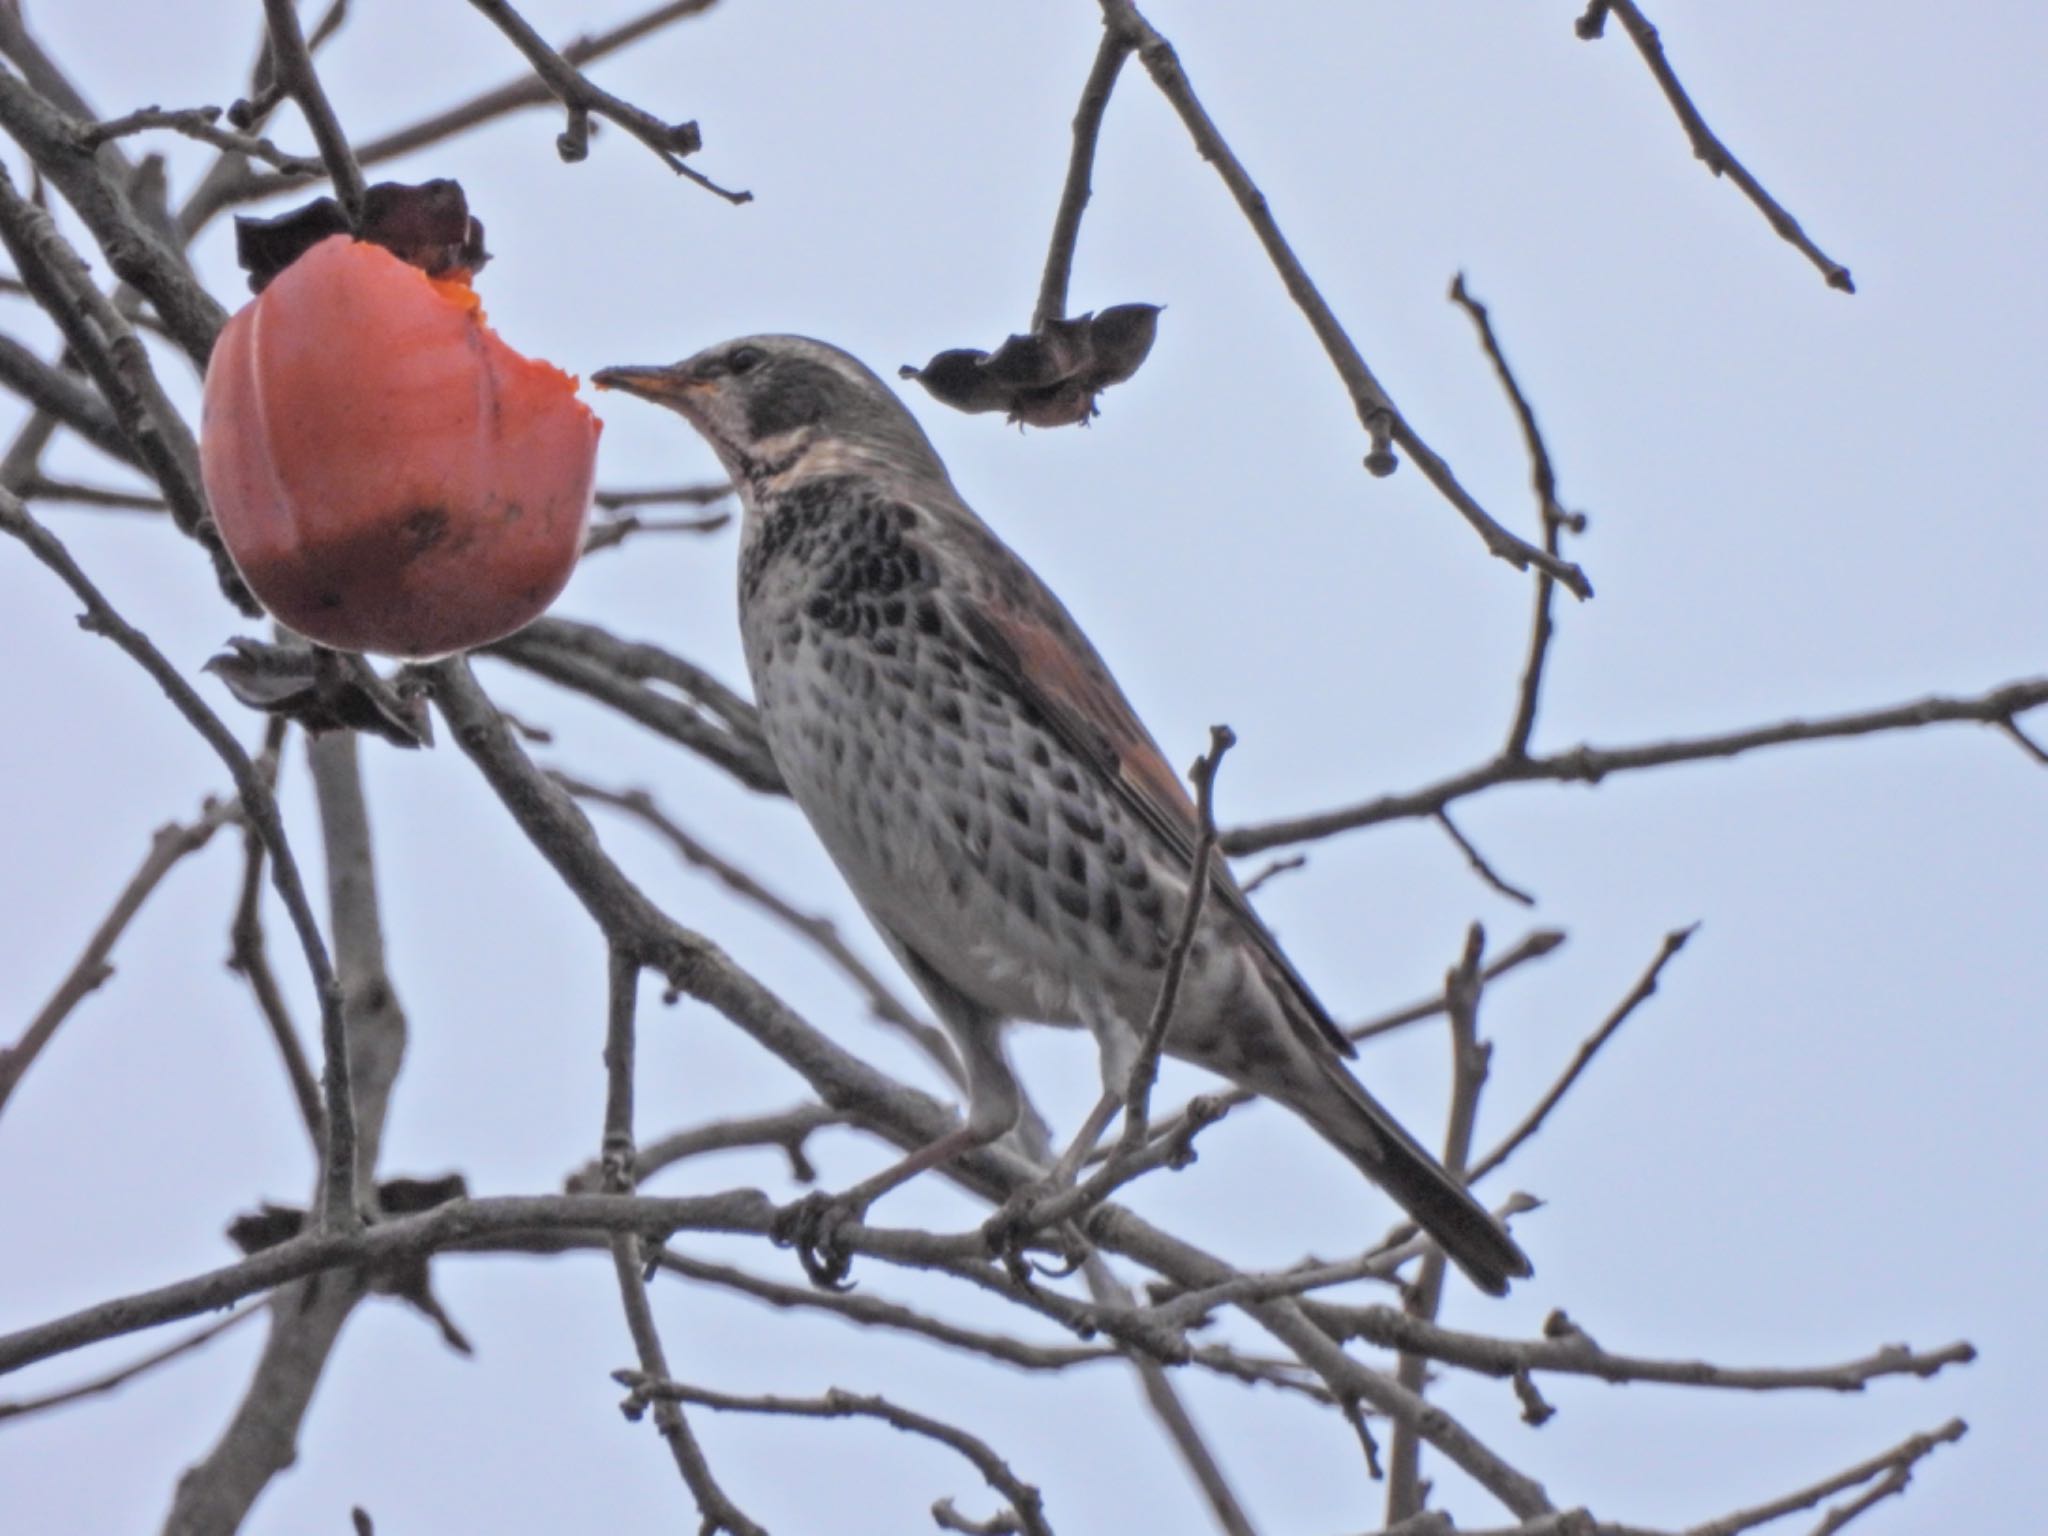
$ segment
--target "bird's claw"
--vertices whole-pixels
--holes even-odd
[[[1036,1213],[1044,1198],[1061,1191],[1044,1186],[1030,1186],[1013,1193],[983,1224],[982,1234],[992,1256],[999,1257],[1017,1282],[1028,1285],[1033,1276],[1055,1279],[1068,1277],[1080,1268],[1092,1249],[1073,1219],[1062,1219],[1048,1226]],[[1061,1261],[1049,1264],[1034,1258],[1028,1250],[1030,1242],[1043,1236],[1057,1243]]]
[[[853,1254],[841,1239],[841,1231],[848,1223],[857,1221],[861,1212],[842,1197],[815,1191],[779,1210],[770,1226],[770,1236],[777,1245],[792,1248],[811,1283],[822,1291],[843,1292],[854,1288],[848,1277]]]

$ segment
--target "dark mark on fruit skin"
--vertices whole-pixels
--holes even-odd
[[[440,507],[421,507],[407,514],[402,523],[402,531],[408,545],[408,553],[418,555],[435,546],[445,537],[450,520],[447,511]]]
[[[502,514],[503,520],[507,525],[515,524],[522,519],[525,514],[525,509],[522,504],[513,501],[505,506]]]
[[[343,606],[343,598],[340,593],[333,591],[321,591],[316,595],[317,601],[322,608],[330,610],[338,609]]]

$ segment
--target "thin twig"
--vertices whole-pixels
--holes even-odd
[[[357,162],[366,168],[429,147],[517,111],[554,102],[555,96],[541,79],[529,71],[456,105],[356,146]],[[284,174],[256,174],[239,167],[225,167],[210,175],[179,215],[179,228],[187,240],[224,208],[268,197],[303,185],[311,178]],[[668,0],[613,28],[566,43],[559,51],[567,62],[578,65],[599,59],[675,22],[708,11],[717,0]]]
[[[183,858],[203,848],[220,828],[241,819],[240,802],[209,797],[192,823],[169,823],[156,830],[143,860],[48,1001],[12,1046],[0,1050],[0,1112],[28,1070],[78,1005],[115,973],[108,957],[133,918],[161,882]]]
[[[1131,1154],[1143,1145],[1150,1131],[1149,1106],[1164,1044],[1172,1023],[1181,987],[1212,880],[1216,838],[1213,805],[1214,779],[1223,757],[1236,741],[1228,725],[1213,725],[1210,730],[1210,749],[1193,763],[1188,775],[1196,790],[1198,834],[1191,860],[1189,882],[1180,923],[1167,955],[1165,970],[1151,1015],[1138,1044],[1123,1095],[1123,1124],[1119,1144],[1119,1155]]]
[[[264,840],[270,856],[272,879],[298,936],[321,1008],[324,1055],[323,1083],[327,1134],[322,1219],[333,1230],[346,1230],[360,1221],[355,1201],[356,1126],[352,1102],[342,990],[310,904],[273,795],[263,775],[219,717],[147,637],[121,617],[53,535],[12,495],[0,490],[0,530],[23,543],[37,559],[58,576],[86,607],[80,626],[113,642],[150,674],[175,707],[228,766],[246,815]]]
[[[1486,511],[1400,413],[1282,234],[1266,199],[1199,102],[1170,43],[1141,14],[1131,0],[1099,0],[1108,25],[1132,41],[1155,84],[1181,118],[1202,157],[1214,166],[1269,256],[1288,293],[1308,321],[1347,390],[1373,447],[1365,463],[1374,474],[1390,473],[1397,462],[1388,445],[1403,447],[1424,475],[1479,535],[1491,554],[1522,570],[1548,571],[1582,599],[1592,596],[1591,583],[1580,568],[1513,534]]]
[[[30,476],[13,489],[25,501],[53,502],[112,510],[163,513],[168,507],[161,495],[139,493],[45,477],[38,473]]]
[[[627,947],[614,943],[608,953],[608,1019],[604,1057],[607,1087],[600,1157],[606,1192],[615,1195],[631,1195],[636,1181],[633,1128],[637,991],[643,963]],[[672,1400],[655,1402],[655,1423],[702,1515],[702,1536],[725,1530],[735,1536],[766,1536],[765,1532],[733,1504],[716,1479],[679,1406]],[[611,1249],[625,1317],[643,1372],[666,1379],[668,1366],[646,1288],[644,1255],[640,1236],[627,1230],[613,1234]]]
[[[261,136],[217,126],[223,110],[215,106],[170,110],[152,106],[91,125],[82,138],[90,148],[120,137],[151,130],[166,130],[268,164],[285,173],[310,177],[325,174],[323,161],[288,153]]]
[[[137,464],[138,454],[103,397],[84,379],[60,366],[49,364],[12,337],[0,336],[0,386],[14,392],[44,415],[52,417],[81,436],[96,449],[124,463]],[[11,488],[24,495],[27,475],[16,476]],[[34,297],[34,291],[20,285]]]
[[[1049,242],[1048,252],[1032,320],[1032,332],[1041,332],[1049,322],[1065,317],[1071,271],[1084,211],[1090,199],[1093,163],[1106,109],[1121,69],[1133,46],[1130,37],[1117,27],[1105,24],[1102,39],[1082,92],[1072,123],[1073,143],[1067,171]]]
[[[743,1396],[712,1391],[641,1372],[621,1371],[614,1378],[630,1389],[629,1404],[686,1402],[722,1411],[818,1418],[871,1417],[901,1431],[925,1437],[954,1450],[973,1465],[991,1487],[1008,1500],[1025,1536],[1052,1536],[1043,1516],[1042,1499],[1037,1489],[1019,1478],[985,1442],[953,1425],[888,1401],[878,1395],[850,1393],[834,1387],[819,1398],[793,1398],[769,1395]]]
[[[574,796],[625,811],[665,840],[688,863],[709,872],[736,895],[768,912],[824,954],[865,997],[874,1016],[906,1036],[957,1086],[965,1086],[965,1077],[957,1056],[944,1034],[910,1009],[845,943],[831,919],[801,911],[737,866],[712,851],[660,810],[647,791],[611,791],[556,771],[552,776]]]
[[[201,1328],[172,1344],[148,1354],[113,1371],[90,1380],[40,1397],[0,1402],[0,1421],[28,1416],[112,1391],[153,1370],[200,1348],[224,1333],[265,1312],[268,1304],[262,1303],[233,1313]]]
[[[1514,1130],[1472,1167],[1466,1182],[1474,1183],[1504,1163],[1540,1126],[1596,1055],[1641,1004],[1655,993],[1662,969],[1698,929],[1696,924],[1667,933],[1657,954],[1636,984],[1602,1023],[1580,1046],[1565,1070]]]
[[[655,1254],[655,1267],[685,1279],[719,1286],[754,1298],[779,1309],[826,1312],[859,1326],[884,1328],[913,1335],[1029,1371],[1058,1371],[1080,1365],[1121,1360],[1120,1350],[1104,1345],[1045,1345],[959,1326],[863,1291],[829,1292],[807,1285],[790,1285],[740,1270],[681,1255],[665,1247]]]
[[[1480,923],[1469,926],[1461,958],[1446,972],[1444,991],[1452,1057],[1452,1085],[1442,1164],[1453,1177],[1462,1177],[1469,1157],[1480,1095],[1487,1077],[1489,1049],[1478,1036],[1478,1013],[1483,987],[1484,933]],[[1421,1512],[1426,1485],[1421,1478],[1421,1440],[1413,1424],[1396,1423],[1389,1455],[1386,1521],[1390,1525]],[[1433,1244],[1424,1256],[1418,1277],[1405,1295],[1405,1314],[1432,1323],[1440,1310],[1448,1259],[1443,1249]],[[1428,1359],[1416,1353],[1403,1353],[1396,1364],[1396,1382],[1420,1397],[1428,1378]]]
[[[597,519],[592,522],[587,532],[583,552],[585,556],[623,544],[628,537],[636,533],[710,533],[722,530],[732,522],[732,513],[719,513],[690,518],[656,518],[630,513],[624,515]]]
[[[270,41],[270,59],[277,85],[297,104],[312,133],[340,203],[352,226],[359,224],[364,210],[365,188],[363,173],[321,84],[298,20],[295,0],[263,0]]]
[[[1603,34],[1605,17],[1611,12],[1619,16],[1632,41],[1682,125],[1696,155],[1716,177],[1726,175],[1761,212],[1779,237],[1794,246],[1822,273],[1829,287],[1852,295],[1856,290],[1849,270],[1820,250],[1806,235],[1798,221],[1773,198],[1712,131],[1678,79],[1665,54],[1658,31],[1633,0],[1593,0],[1575,25],[1580,38],[1593,41]]]
[[[1488,308],[1469,294],[1461,272],[1454,277],[1449,298],[1466,311],[1477,328],[1482,345],[1518,419],[1530,465],[1531,485],[1536,501],[1544,547],[1551,555],[1559,555],[1562,532],[1568,527],[1579,532],[1585,520],[1566,513],[1558,502],[1553,464],[1533,410],[1514,375],[1492,329]],[[1555,580],[1547,571],[1538,571],[1532,629],[1515,709],[1502,755],[1512,758],[1526,757],[1535,724],[1547,652],[1554,635],[1552,614]]]
[[[1434,818],[1449,837],[1464,854],[1472,869],[1490,886],[1500,894],[1522,905],[1532,907],[1536,904],[1535,898],[1526,891],[1509,883],[1493,869],[1490,864],[1457,826],[1446,811],[1438,810]]]
[[[1433,996],[1345,1028],[1346,1037],[1358,1044],[1441,1015],[1447,1006],[1441,992]],[[1489,982],[1527,962],[1548,955],[1564,943],[1564,933],[1553,929],[1536,929],[1486,965],[1482,976]],[[1181,1134],[1184,1111],[1177,1111],[1158,1120],[1152,1132],[1155,1138]],[[1219,1100],[1230,1109],[1259,1101],[1259,1096],[1239,1088],[1208,1096]],[[1110,1155],[1109,1149],[1099,1150],[1089,1161],[1098,1161]]]
[[[235,910],[230,922],[227,967],[247,981],[279,1057],[317,1155],[326,1140],[319,1084],[305,1055],[298,1031],[269,962],[261,911],[265,854],[263,839],[251,828],[245,833],[243,877]],[[267,734],[265,757],[275,763],[288,721],[275,716]]]
[[[1682,1536],[1734,1536],[1791,1514],[1810,1509],[1825,1499],[1877,1477],[1907,1473],[1940,1446],[1958,1441],[1967,1431],[1966,1422],[1957,1417],[1931,1431],[1915,1435],[1879,1455],[1820,1482],[1777,1499],[1689,1528]],[[1829,1536],[1877,1501],[1861,1499],[1839,1511],[1830,1511],[1814,1531],[1812,1536]],[[1904,1480],[1900,1477],[1894,1486],[1884,1488],[1885,1496],[1903,1490]]]
[[[670,123],[597,87],[503,0],[469,0],[473,7],[499,28],[529,62],[534,71],[568,112],[568,126],[556,142],[564,161],[580,161],[587,153],[590,116],[595,115],[612,121],[652,150],[671,170],[736,206],[753,200],[751,192],[727,190],[685,163],[682,157],[697,152],[703,141],[695,122]]]
[[[709,506],[733,496],[733,488],[728,481],[677,486],[630,489],[599,490],[594,493],[593,504],[598,509],[612,511],[631,509],[654,505],[676,505]]]
[[[2009,729],[2014,717],[2048,703],[2048,677],[2015,682],[1972,697],[1932,697],[1880,709],[1805,720],[1800,719],[1714,735],[1611,748],[1584,745],[1520,760],[1497,757],[1418,790],[1386,796],[1344,808],[1238,828],[1223,833],[1218,841],[1227,854],[1242,855],[1397,820],[1430,817],[1457,801],[1504,784],[1544,782],[1596,784],[1610,775],[1679,764],[1735,757],[1755,750],[1789,744],[1839,739],[1954,723],[1977,723]]]
[[[636,1185],[658,1172],[691,1158],[714,1152],[749,1148],[774,1147],[783,1151],[791,1163],[793,1177],[809,1183],[817,1176],[804,1150],[808,1138],[820,1129],[848,1123],[845,1113],[820,1104],[806,1104],[784,1111],[727,1119],[675,1132],[637,1148],[633,1159]],[[605,1189],[607,1173],[600,1159],[571,1174],[564,1187],[571,1193]]]
[[[710,760],[750,788],[769,793],[787,793],[762,735],[756,710],[750,702],[700,668],[658,647],[619,639],[597,626],[545,617],[483,651],[584,694]]]

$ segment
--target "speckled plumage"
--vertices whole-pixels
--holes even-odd
[[[1159,992],[1190,883],[1197,828],[1191,802],[1087,640],[1049,590],[963,503],[922,431],[882,382],[846,354],[804,338],[756,337],[710,349],[671,369],[607,369],[598,379],[674,406],[705,434],[734,476],[747,512],[738,579],[744,647],[770,749],[792,793],[869,915],[948,1025],[970,1073],[970,1116],[962,1144],[991,1139],[1015,1122],[1019,1098],[1001,1046],[1001,1024],[1018,1019],[1089,1027],[1101,1046],[1105,1087],[1118,1093]],[[1353,1080],[1338,1059],[1352,1050],[1280,951],[1218,858],[1166,1049],[1289,1106],[1404,1204],[1481,1286],[1497,1292],[1529,1265],[1508,1237]]]

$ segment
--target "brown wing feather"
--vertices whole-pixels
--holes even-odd
[[[950,524],[947,531],[972,530],[977,568],[995,578],[978,603],[957,600],[961,589],[953,585],[947,611],[990,669],[1043,717],[1058,736],[1163,843],[1183,870],[1191,868],[1200,833],[1198,812],[1184,784],[1149,735],[1098,654],[1056,598],[1029,568],[979,523]],[[1282,952],[1218,854],[1210,858],[1210,895],[1232,913],[1267,965],[1298,1029],[1347,1058],[1357,1052]]]

